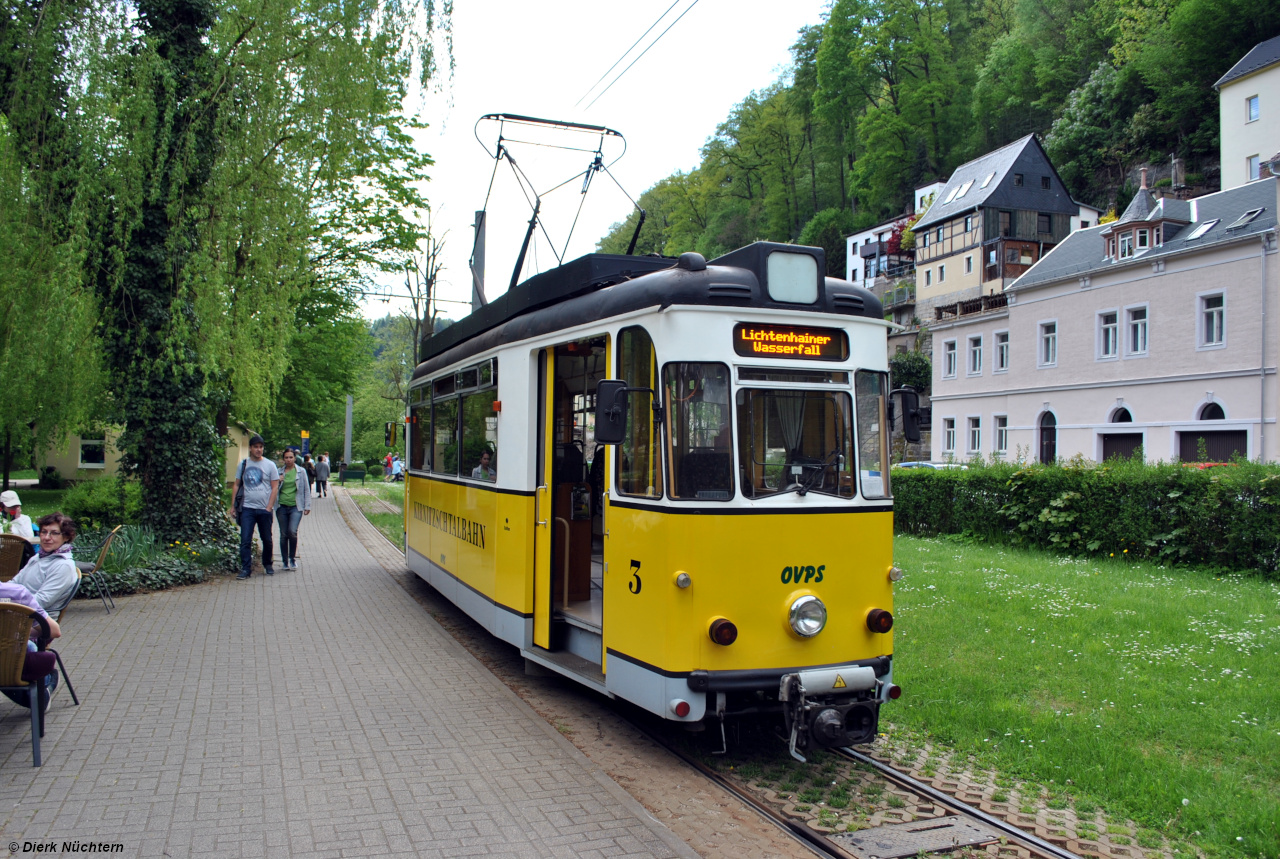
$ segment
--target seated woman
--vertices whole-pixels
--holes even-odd
[[[12,581],[23,586],[32,593],[38,604],[56,619],[63,604],[78,582],[78,573],[73,559],[71,543],[77,531],[74,521],[60,512],[55,512],[40,518],[40,548],[38,553],[29,561]]]
[[[27,543],[22,559],[24,565],[35,553],[35,546],[38,542],[30,517],[22,513],[20,499],[17,493],[11,489],[0,493],[0,505],[5,513],[11,520],[6,532],[22,537]]]

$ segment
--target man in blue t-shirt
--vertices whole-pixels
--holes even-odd
[[[235,489],[238,493],[243,483],[244,491],[242,508],[239,512],[241,573],[236,577],[243,580],[251,576],[252,555],[251,550],[253,530],[257,526],[262,546],[262,558],[266,575],[273,575],[272,511],[276,503],[280,482],[280,473],[275,463],[264,458],[265,443],[261,437],[255,434],[250,438],[249,447],[250,456],[237,469]]]

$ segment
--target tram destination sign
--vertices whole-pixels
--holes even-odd
[[[849,353],[847,333],[840,329],[766,324],[740,323],[733,328],[733,341],[736,354],[746,357],[808,359],[835,361],[847,360]]]

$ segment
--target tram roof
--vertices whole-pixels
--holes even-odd
[[[423,360],[414,373],[414,380],[497,346],[650,307],[700,305],[758,309],[803,310],[877,319],[883,319],[882,305],[873,293],[850,282],[830,277],[821,278],[817,302],[801,305],[773,300],[767,292],[763,274],[769,252],[807,253],[817,258],[819,272],[826,270],[823,249],[759,241],[706,263],[699,254],[687,253],[676,259],[668,257],[588,254],[530,278],[458,322],[422,341]]]

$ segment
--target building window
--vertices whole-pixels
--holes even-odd
[[[927,232],[920,234],[921,246],[923,248],[927,248],[929,243],[928,241],[929,237]]]
[[[1019,249],[1016,247],[1010,247],[1006,249],[1006,262],[1008,263],[1015,264],[1019,262]]]
[[[968,344],[968,375],[974,376],[982,373],[983,353],[983,339],[981,336],[969,337]]]
[[[1107,258],[1114,258],[1115,254],[1115,240],[1112,238],[1108,239],[1107,246]]]
[[[1051,186],[1051,182],[1050,177],[1046,176],[1041,176],[1041,186],[1042,190],[1050,190]]]
[[[1040,341],[1039,362],[1040,366],[1055,366],[1057,355],[1057,327],[1055,322],[1040,323]]]
[[[1012,235],[1012,212],[1004,211],[1000,211],[999,215],[1000,237],[1008,237]]]
[[[79,468],[101,469],[105,467],[105,438],[100,437],[96,438],[81,438],[79,446]]]
[[[1090,225],[1090,221],[1086,220],[1081,220],[1080,229],[1088,229]]]
[[[1158,247],[1162,245],[1162,233],[1161,226],[1157,225],[1152,232],[1153,244]]]
[[[953,340],[944,341],[943,350],[943,378],[954,378],[957,373],[957,342]]]
[[[936,229],[936,241],[940,243],[943,239],[944,232],[944,228],[941,226]]]
[[[964,224],[964,231],[967,233],[973,230],[975,220],[974,216],[970,215],[965,217]]]
[[[1220,346],[1225,344],[1225,295],[1219,294],[1202,296],[1200,300],[1201,308],[1201,346]]]
[[[1118,311],[1110,311],[1099,314],[1099,340],[1098,353],[1099,357],[1104,359],[1118,357],[1119,351]]]
[[[995,332],[995,363],[994,372],[1006,372],[1009,368],[1009,353],[1010,335],[1008,331]]]
[[[1002,415],[994,417],[995,429],[995,438],[994,451],[997,453],[1007,453],[1008,449],[1008,417]]]
[[[1140,249],[1145,249],[1149,247],[1149,231],[1146,229],[1139,229],[1137,232],[1137,247]]]
[[[1051,224],[1051,215],[1044,213],[1037,213],[1037,229],[1038,233],[1049,233],[1052,231]]]
[[[1259,96],[1255,95],[1246,98],[1246,122],[1250,123],[1258,120],[1260,116]]]
[[[1148,350],[1148,309],[1144,307],[1128,309],[1128,350],[1131,355],[1137,355],[1146,354]]]
[[[965,274],[971,274],[973,270],[973,259],[972,255],[965,256]]]
[[[939,283],[945,282],[945,271],[946,267],[944,263],[938,266],[938,279]]]
[[[1133,255],[1133,237],[1132,233],[1124,233],[1119,238],[1119,255],[1122,260]]]
[[[925,286],[929,286],[932,285],[932,269],[925,269]]]
[[[947,453],[954,453],[956,439],[955,422],[955,418],[943,418],[943,450]]]
[[[1251,155],[1246,160],[1246,177],[1247,181],[1252,181],[1260,179],[1260,157],[1257,155]]]
[[[979,417],[970,417],[968,420],[968,448],[969,452],[974,453],[980,452],[981,448],[981,422]]]
[[[1013,183],[1015,187],[1022,187],[1024,184],[1024,178],[1023,174],[1019,173],[1014,173],[1014,181]]]

